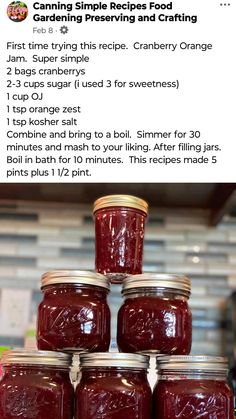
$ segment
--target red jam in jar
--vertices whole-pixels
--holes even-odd
[[[110,343],[110,310],[107,301],[107,297],[109,290],[109,281],[105,276],[95,273],[87,271],[53,271],[43,275],[42,280],[42,288],[44,295],[43,301],[39,304],[38,313],[37,340],[38,349],[43,350],[84,351],[99,352],[108,351]]]
[[[232,386],[234,393],[234,411],[235,413],[234,414],[236,418],[236,364],[233,364],[235,365],[231,368],[229,378],[230,376],[230,382]]]
[[[0,383],[0,419],[73,419],[74,392],[69,377],[69,368],[71,360],[69,355],[56,352],[18,350],[4,353],[2,361],[4,368],[4,375]]]
[[[118,347],[121,352],[139,352],[186,355],[190,353],[192,341],[192,316],[188,304],[188,299],[190,294],[191,286],[190,280],[186,277],[177,275],[159,274],[146,274],[131,276],[127,277],[124,281],[122,290],[125,300],[118,313],[117,340]]]
[[[95,233],[96,255],[95,265],[96,271],[109,277],[113,283],[118,283],[122,281],[124,277],[130,274],[138,274],[142,272],[143,247],[145,222],[148,210],[148,204],[143,200],[139,198],[127,195],[110,195],[98,199],[94,204]]]
[[[233,398],[233,394],[231,389],[227,382],[227,361],[225,358],[200,356],[174,356],[170,357],[164,356],[157,359],[158,377],[158,381],[154,390],[153,399],[153,419],[171,419],[175,418],[186,419],[234,419]]]
[[[81,379],[76,390],[76,406],[75,419],[144,419],[151,419],[151,409],[152,399],[151,390],[147,378],[147,371],[149,364],[149,357],[142,355],[137,355],[114,353],[99,353],[95,354],[84,354],[80,356],[81,368]]]

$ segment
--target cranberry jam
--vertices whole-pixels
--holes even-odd
[[[154,390],[153,399],[153,419],[171,419],[175,418],[188,419],[234,419],[233,398],[233,393],[227,382],[227,362],[225,358],[200,356],[176,356],[170,357],[164,356],[157,359],[158,377],[158,381]]]
[[[32,351],[20,350],[7,352],[3,356],[2,361],[4,369],[4,375],[0,383],[0,419],[45,419],[73,419],[74,392],[69,377],[69,368],[71,360],[70,356],[57,352]]]
[[[230,373],[230,381],[234,391],[234,411],[235,413],[234,414],[236,418],[236,364],[233,364],[235,365],[231,368]]]
[[[82,351],[108,351],[110,343],[110,311],[107,301],[107,297],[109,290],[109,283],[105,276],[87,271],[53,271],[43,275],[42,280],[42,289],[44,297],[38,308],[38,316],[37,339],[38,349],[45,350]]]
[[[84,354],[80,356],[81,362],[81,379],[76,390],[76,406],[75,419],[93,419],[97,418],[122,419],[151,419],[151,411],[152,399],[151,390],[147,378],[147,369],[149,365],[149,361],[147,356],[141,355],[109,353],[105,354],[98,353],[96,354]]]
[[[192,341],[192,316],[188,304],[191,286],[190,281],[187,277],[177,275],[159,274],[149,274],[130,276],[124,280],[122,292],[125,300],[118,313],[117,340],[119,350],[123,352],[139,352],[186,355],[190,353]]]
[[[97,272],[108,276],[113,283],[120,282],[129,274],[138,274],[142,272],[143,246],[145,221],[147,216],[148,204],[142,199],[127,195],[109,195],[101,198],[94,202],[94,206],[96,257],[95,264]]]

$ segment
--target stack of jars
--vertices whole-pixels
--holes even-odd
[[[227,361],[223,358],[189,356],[192,338],[192,321],[188,301],[191,290],[190,280],[186,276],[162,274],[142,274],[142,264],[144,229],[148,208],[147,203],[139,198],[123,195],[115,195],[101,198],[95,202],[94,213],[96,228],[96,272],[84,271],[55,271],[44,274],[42,278],[42,289],[44,296],[38,310],[37,351],[13,351],[6,353],[3,359],[5,374],[0,386],[0,419],[73,419],[186,419],[233,419],[233,402],[232,393],[227,383]],[[110,311],[107,300],[111,283],[121,283],[124,302],[119,311],[117,325],[117,345],[120,352],[109,352],[110,342]],[[74,397],[69,375],[72,357],[77,355],[80,360],[80,376]],[[158,379],[153,395],[147,379],[150,355],[157,358]]]

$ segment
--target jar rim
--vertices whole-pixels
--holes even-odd
[[[158,370],[164,370],[185,371],[187,370],[209,372],[223,372],[227,373],[228,369],[228,359],[225,357],[199,355],[193,356],[195,355],[163,355],[161,354],[156,357],[156,365]]]
[[[80,354],[80,364],[81,368],[84,367],[109,367],[124,368],[128,368],[149,369],[149,359],[150,359],[148,355],[135,354],[127,353],[108,352],[104,353],[88,353]]]
[[[177,290],[182,291],[186,293],[191,294],[191,280],[187,276],[174,274],[161,273],[157,273],[149,272],[151,273],[146,273],[135,275],[130,275],[126,277],[123,281],[122,286],[122,292],[125,296],[126,291],[138,288],[157,288],[171,290]]]
[[[3,354],[1,362],[4,366],[16,364],[32,365],[51,366],[69,368],[71,364],[71,359],[72,359],[71,355],[60,352],[52,351],[31,350],[23,349],[16,349],[14,350],[7,351]]]
[[[146,215],[148,212],[148,203],[144,200],[141,198],[135,196],[129,195],[121,194],[119,195],[108,195],[97,199],[94,203],[94,207],[93,211],[94,213],[98,210],[104,208],[116,206],[119,207],[125,207],[134,208],[143,211]]]
[[[41,278],[41,289],[49,285],[69,284],[82,285],[88,285],[100,287],[109,290],[110,288],[110,284],[109,279],[105,276],[101,274],[92,271],[74,270],[53,270],[55,271],[50,271],[43,274]]]

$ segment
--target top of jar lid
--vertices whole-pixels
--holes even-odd
[[[57,270],[44,273],[41,278],[42,288],[49,285],[66,284],[83,284],[101,287],[103,288],[110,289],[110,284],[108,278],[101,274],[90,271],[74,270]]]
[[[156,359],[157,365],[157,369],[162,370],[194,370],[201,371],[199,370],[206,371],[227,372],[228,368],[228,362],[227,358],[223,357],[207,356],[188,356],[174,355],[170,356],[166,355],[158,355]]]
[[[127,277],[123,280],[122,289],[122,293],[126,293],[127,290],[131,290],[137,288],[155,288],[155,287],[167,289],[175,289],[180,290],[186,292],[190,294],[191,290],[191,283],[190,279],[186,276],[173,274],[159,273],[143,273],[145,274],[131,275]]]
[[[123,207],[128,207],[137,209],[142,211],[146,213],[147,215],[148,209],[148,203],[144,200],[140,198],[134,196],[128,195],[107,195],[109,196],[105,196],[98,199],[94,202],[94,208],[93,212],[95,212],[100,209],[110,207],[116,206]]]
[[[120,353],[113,352],[109,353],[85,353],[80,355],[80,363],[81,367],[115,367],[147,369],[149,368],[149,356],[140,354]]]
[[[36,350],[16,349],[17,350],[12,350],[5,352],[2,356],[1,362],[3,365],[20,364],[34,365],[49,366],[53,366],[60,367],[69,368],[71,364],[71,356],[68,354],[52,351],[40,351]]]

